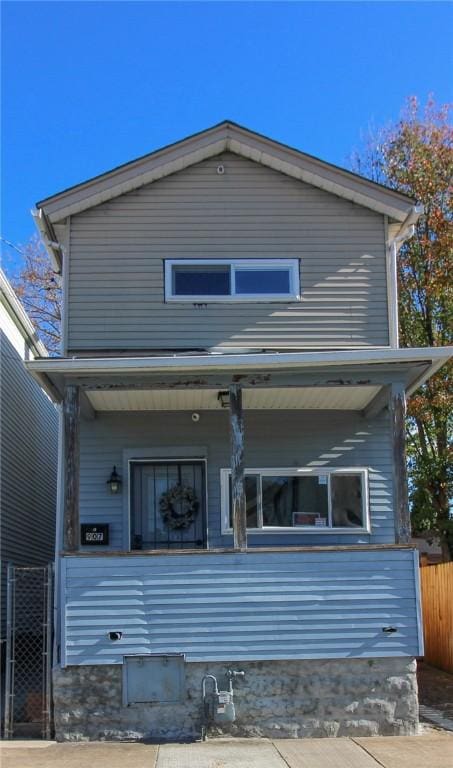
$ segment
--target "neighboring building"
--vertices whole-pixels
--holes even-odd
[[[417,551],[411,546],[404,455],[405,398],[446,361],[451,350],[398,348],[396,256],[420,212],[409,198],[226,121],[217,126],[40,202],[36,218],[56,268],[62,270],[64,300],[62,357],[28,362],[28,369],[64,409],[60,463],[63,482],[57,534],[62,553],[57,562],[59,593],[58,661],[54,673],[56,738],[198,737],[204,721],[200,690],[205,673],[223,679],[229,667],[246,673],[235,682],[236,721],[228,724],[229,709],[221,700],[216,708],[217,729],[239,735],[319,736],[415,733],[418,717],[414,660],[422,651]]]
[[[0,269],[0,492],[1,584],[1,640],[5,640],[6,570],[8,561],[17,566],[43,566],[53,561],[55,550],[55,526],[57,466],[58,420],[57,408],[25,368],[24,361],[47,358],[47,352],[5,275]]]
[[[411,544],[419,551],[420,563],[422,566],[426,565],[443,563],[442,550],[441,545],[435,537],[423,536],[420,535],[411,539]]]

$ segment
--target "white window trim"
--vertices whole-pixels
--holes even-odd
[[[247,533],[262,535],[279,533],[303,535],[307,534],[328,535],[341,535],[370,534],[369,493],[368,469],[363,467],[349,467],[309,468],[305,467],[277,468],[244,468],[244,474],[267,476],[279,475],[286,476],[310,475],[315,476],[335,474],[359,474],[361,478],[363,506],[363,516],[364,526],[345,528],[307,526],[289,527],[269,526],[261,528],[247,528]],[[231,468],[221,468],[220,473],[221,499],[221,533],[226,535],[234,533],[229,524],[229,477],[231,473]],[[328,483],[328,519],[331,524],[331,512],[330,483]],[[262,518],[262,510],[258,510],[258,516]]]
[[[300,282],[299,259],[272,259],[264,258],[262,259],[165,259],[165,302],[201,303],[240,302],[284,302],[300,300]],[[183,265],[218,266],[227,265],[232,267],[231,280],[232,295],[201,295],[177,296],[173,294],[173,285],[172,274],[173,266]],[[289,268],[290,282],[290,292],[286,294],[235,294],[235,269],[273,269],[281,267]]]

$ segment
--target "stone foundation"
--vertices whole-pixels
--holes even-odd
[[[418,708],[415,660],[406,658],[245,662],[233,667],[245,671],[245,678],[235,681],[236,722],[227,727],[211,729],[211,735],[283,738],[388,735],[414,735],[418,727]],[[202,720],[201,681],[204,674],[215,674],[222,689],[227,663],[186,663],[185,668],[185,689],[181,704],[147,704],[124,706],[122,702],[122,667],[118,665],[74,666],[53,670],[56,740],[118,740],[122,739],[189,740],[200,738]]]

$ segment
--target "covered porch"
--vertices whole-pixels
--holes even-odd
[[[79,552],[81,513],[85,524],[113,515],[108,550],[153,552],[162,549],[231,549],[240,553],[251,547],[286,546],[305,544],[347,545],[408,542],[410,534],[407,501],[404,438],[405,397],[446,360],[446,350],[380,350],[343,352],[171,356],[147,358],[94,358],[36,361],[28,364],[32,372],[63,407],[62,507],[62,543],[65,553]],[[176,506],[190,507],[190,498],[164,499],[175,486],[188,486],[195,492],[197,511],[191,524],[168,537],[168,547],[160,537],[143,535],[143,519],[154,514],[154,521]],[[99,496],[90,483],[114,444],[118,447],[110,467],[104,466],[103,499],[96,513]],[[286,495],[277,515],[267,511],[271,483]],[[115,470],[122,481],[121,503],[106,493],[107,482]],[[341,524],[334,498],[348,492],[348,521]],[[351,506],[346,477],[361,500],[360,516]],[[151,512],[142,509],[148,503],[150,483],[159,489]],[[293,499],[311,492],[312,508],[302,507]],[[175,479],[162,485],[162,470]],[[385,533],[379,520],[386,518]],[[290,486],[293,502],[287,501]]]

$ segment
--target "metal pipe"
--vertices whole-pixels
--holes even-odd
[[[31,213],[39,232],[45,248],[48,254],[55,272],[60,273],[61,271],[61,255],[62,249],[61,245],[50,237],[49,236],[49,227],[43,210],[41,209],[31,211]],[[60,253],[60,257],[58,257],[56,252]]]
[[[209,679],[213,681],[214,683],[214,693],[217,694],[219,693],[218,689],[218,685],[216,677],[214,675],[208,674],[203,677],[202,682],[202,691],[203,701],[205,700],[206,692],[206,681]]]
[[[14,598],[14,567],[12,563],[8,563],[7,570],[7,612],[6,635],[6,658],[5,681],[5,700],[4,723],[4,739],[11,739],[13,735],[14,697],[13,691],[14,681],[14,638],[13,634],[14,618],[14,608],[13,604]]]
[[[52,700],[52,624],[53,602],[53,566],[50,562],[46,569],[46,608],[45,637],[45,649],[44,653],[45,667],[44,671],[45,695],[44,721],[43,738],[50,740],[52,736],[51,718]]]
[[[401,245],[406,240],[413,236],[415,230],[415,226],[419,218],[424,213],[424,206],[419,203],[414,205],[404,221],[403,221],[397,234],[392,238],[391,244]]]
[[[392,288],[390,292],[390,315],[389,319],[390,325],[390,334],[395,348],[399,347],[398,297],[397,255],[400,248],[405,241],[414,235],[415,231],[415,226],[424,209],[423,205],[419,204],[413,206],[406,218],[402,223],[398,232],[388,244],[389,252],[389,277]]]
[[[208,708],[208,704],[206,698],[206,684],[207,680],[212,680],[214,688],[213,694],[218,696],[219,693],[217,680],[215,676],[211,674],[206,674],[202,679],[202,699],[203,715],[203,719],[201,727],[201,741],[206,741],[207,728],[208,724],[209,717]]]

